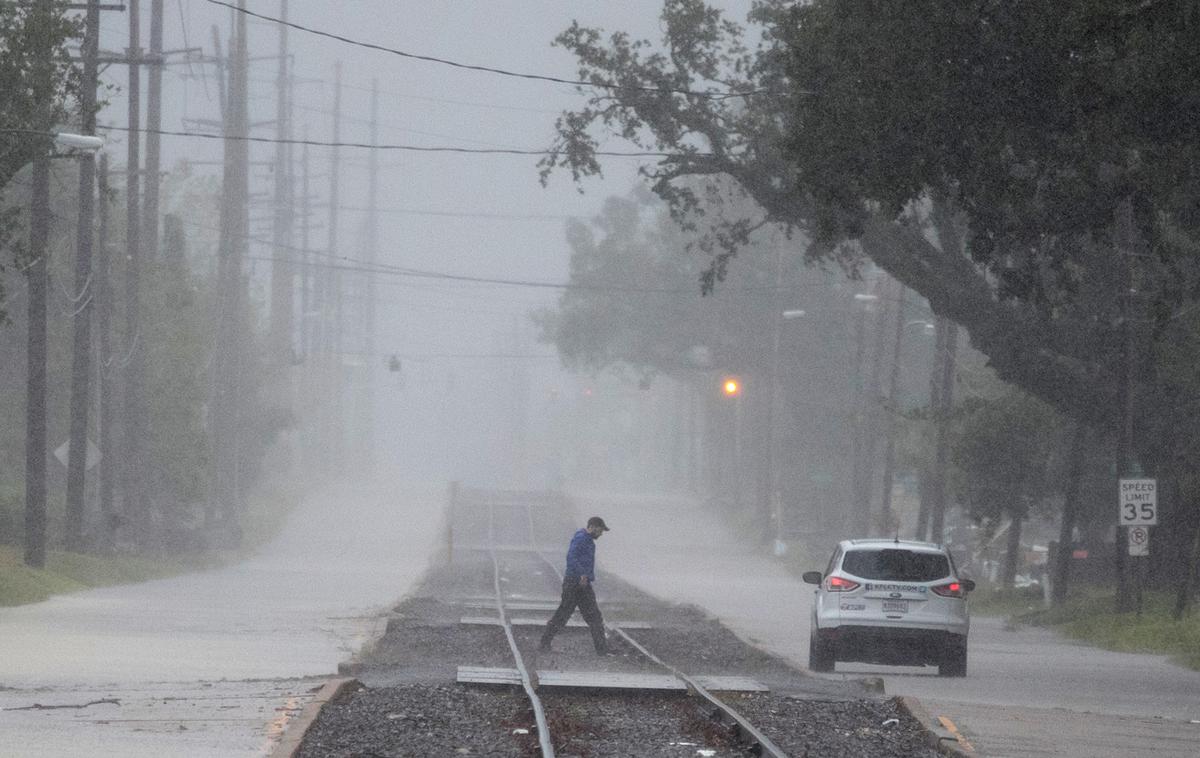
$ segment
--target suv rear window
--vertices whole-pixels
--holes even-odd
[[[950,570],[948,559],[944,554],[920,552],[894,548],[851,550],[845,554],[842,564],[843,571],[856,576],[867,579],[918,582],[927,582],[949,576]]]

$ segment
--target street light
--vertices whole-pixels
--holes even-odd
[[[64,149],[76,150],[89,153],[94,153],[104,147],[105,141],[102,137],[90,135],[83,135],[72,133],[61,132],[53,134],[53,141],[59,148]]]
[[[740,395],[742,387],[739,379],[735,377],[726,377],[722,383],[722,390],[725,396],[730,397],[737,397]]]

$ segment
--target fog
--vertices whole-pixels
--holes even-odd
[[[79,747],[68,716],[37,722],[32,692],[103,704],[110,687],[126,699],[128,722],[155,721],[161,686],[206,709],[192,737],[125,726],[117,742],[89,730],[88,754],[169,755],[187,738],[195,755],[245,754],[272,712],[286,714],[382,630],[394,606],[432,568],[453,565],[453,492],[515,491],[567,504],[572,529],[599,513],[613,529],[599,545],[600,597],[609,571],[664,601],[695,605],[749,642],[813,674],[819,687],[868,677],[868,687],[922,698],[1014,755],[1066,747],[1086,756],[1146,733],[1150,716],[1181,730],[1198,722],[1194,603],[1200,543],[1189,464],[1200,436],[1183,429],[1197,402],[1193,204],[1191,185],[1113,201],[1105,149],[1126,150],[1139,188],[1142,144],[1079,147],[1081,167],[1019,153],[1061,124],[1025,124],[1026,112],[937,112],[970,85],[908,104],[944,83],[910,80],[925,69],[891,53],[941,42],[939,20],[903,18],[931,39],[844,11],[807,21],[837,28],[827,39],[784,16],[747,29],[745,61],[699,83],[697,60],[671,91],[567,84],[609,66],[552,43],[574,23],[603,31],[596,45],[620,48],[628,32],[666,72],[709,42],[682,35],[668,51],[660,4],[639,1],[165,0],[162,74],[160,235],[129,256],[127,149],[132,138],[147,146],[147,67],[142,67],[139,126],[129,128],[129,12],[102,12],[99,123],[108,192],[98,209],[111,263],[75,280],[78,152],[55,153],[49,172],[49,238],[37,258],[33,213],[18,215],[0,267],[0,423],[0,540],[6,608],[0,606],[0,711],[20,710],[22,738],[55,756]],[[963,625],[960,673],[860,658],[820,661],[814,598],[832,589],[840,540],[870,537],[947,553],[957,601],[976,583],[969,677]],[[561,119],[583,110],[599,172],[538,165],[564,138]],[[89,462],[78,514],[67,492],[73,396],[101,461]],[[49,271],[43,414],[36,419],[35,285],[38,262]],[[38,177],[14,168],[1,210],[37,207]],[[237,135],[235,29],[246,26],[246,135]],[[1138,478],[1136,508],[1113,525],[1114,479]],[[1011,115],[996,164],[971,140]],[[713,2],[735,22],[785,3]],[[1063,177],[1099,177],[1090,186],[1043,203]],[[238,724],[223,734],[220,700],[239,701]],[[955,50],[927,66],[952,70],[976,51]],[[71,342],[81,312],[92,318],[90,341]],[[1024,70],[1012,99],[1043,85]],[[546,548],[559,558],[572,533],[565,528]],[[792,78],[806,73],[829,88],[810,92]],[[1074,149],[1095,131],[1055,135]],[[139,275],[142,325],[128,303]],[[671,187],[674,194],[652,180],[681,165]],[[140,2],[142,48],[153,2]],[[279,48],[286,37],[287,83],[281,87]],[[1158,100],[1195,103],[1194,88]],[[30,451],[40,421],[47,455]],[[94,362],[72,387],[81,352]],[[1073,80],[1045,97],[1090,89]],[[35,478],[46,482],[38,528]],[[1014,30],[1038,14],[1014,9]],[[1078,720],[1056,734],[1060,710]]]
[[[554,349],[538,343],[529,313],[554,304],[559,292],[553,288],[377,276],[377,353],[364,359],[377,389],[373,446],[379,465],[417,481],[461,480],[507,487],[545,486],[557,467],[541,459],[554,396],[562,406],[580,390],[574,377],[560,371]],[[566,218],[591,218],[607,195],[628,195],[636,183],[637,159],[607,158],[603,178],[577,186],[562,172],[540,187],[535,156],[380,151],[379,263],[481,279],[565,283],[569,253],[564,234]],[[341,62],[343,83],[341,141],[370,143],[371,86],[379,82],[378,141],[436,147],[543,149],[552,144],[556,115],[581,101],[573,86],[469,71],[365,49],[291,29],[288,38],[294,62],[294,138],[331,140],[334,66]],[[331,17],[328,2],[290,2],[290,21],[416,54],[530,74],[574,78],[573,56],[549,43],[572,22],[657,36],[656,10],[643,3],[490,2],[485,5],[349,0]],[[210,64],[176,62],[164,69],[164,129],[212,131],[203,120],[220,119],[216,73]],[[251,18],[249,26],[251,134],[273,138],[279,27]],[[369,151],[343,147],[339,255],[361,259]],[[168,3],[165,48],[171,51],[199,45],[211,53],[213,24],[228,38],[232,12],[199,1],[178,6]],[[174,171],[189,162],[192,175],[220,176],[220,141],[163,137],[163,167]],[[309,149],[313,190],[310,246],[326,247],[330,148]],[[251,194],[262,193],[251,209],[251,236],[270,239],[270,167],[256,165],[251,173]],[[267,318],[271,246],[250,244],[251,295],[261,318]],[[100,122],[124,124],[125,70],[113,65],[102,76],[114,88]],[[123,13],[106,15],[100,47],[119,51],[129,45]],[[189,231],[204,232],[212,220],[191,218],[182,203],[163,210],[180,213]],[[272,161],[273,145],[253,145],[251,161]],[[124,135],[108,132],[109,150],[119,156],[124,152]],[[250,10],[277,16],[278,4],[254,2]],[[516,435],[532,449],[523,452],[510,443]],[[387,370],[392,355],[401,359],[401,371]],[[197,240],[193,255],[214,254]]]

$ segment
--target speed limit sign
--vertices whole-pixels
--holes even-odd
[[[1157,525],[1156,479],[1138,478],[1140,479],[1119,479],[1119,510],[1118,523],[1122,526],[1152,526]]]

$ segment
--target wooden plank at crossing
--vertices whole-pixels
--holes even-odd
[[[539,687],[566,687],[600,689],[686,691],[686,687],[682,681],[670,674],[652,674],[621,672],[604,672],[540,670],[536,674]],[[458,666],[457,682],[464,683],[519,686],[520,678],[517,669],[468,666]],[[718,691],[768,692],[768,687],[748,677],[701,675],[693,678],[706,689]]]
[[[541,611],[552,612],[556,610],[559,604],[559,599],[549,600],[507,601],[504,604],[506,611]],[[495,609],[496,605],[493,598],[491,602],[470,600],[462,602],[456,604],[466,608]],[[617,604],[600,604],[602,613],[609,614],[615,611],[624,611],[624,606]]]
[[[469,625],[501,625],[499,617],[481,616],[465,616],[460,618],[460,624]],[[513,618],[508,621],[514,626],[545,626],[549,618]],[[613,626],[630,629],[653,629],[653,625],[647,622],[635,621],[623,621],[619,622],[608,622]],[[577,618],[571,618],[567,623],[567,627],[578,628],[587,626],[586,622]]]

